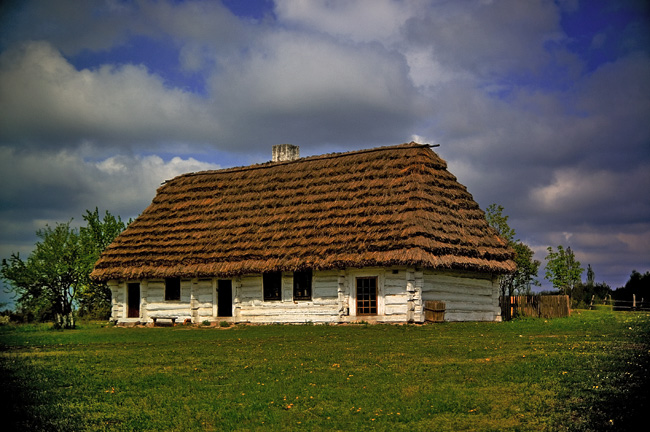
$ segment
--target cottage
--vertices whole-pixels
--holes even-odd
[[[161,186],[149,207],[107,248],[96,264],[92,277],[107,281],[112,293],[112,318],[119,323],[137,322],[150,323],[158,319],[190,320],[194,323],[223,321],[251,323],[424,322],[423,301],[436,299],[446,302],[446,321],[500,321],[498,275],[514,270],[511,249],[488,225],[484,214],[468,192],[446,168],[446,163],[426,145],[410,143],[395,146],[301,158],[295,145],[275,146],[272,163],[180,175]]]

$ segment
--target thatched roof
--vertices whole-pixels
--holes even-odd
[[[160,187],[152,204],[105,250],[91,275],[98,280],[179,277],[224,277],[268,271],[402,265],[438,269],[457,269],[496,273],[513,271],[512,252],[488,225],[484,214],[467,190],[446,168],[446,163],[426,145],[410,143],[389,147],[303,158],[293,161],[268,163],[237,168],[185,174],[168,181]]]

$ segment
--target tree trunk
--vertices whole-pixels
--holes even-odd
[[[59,304],[60,310],[55,312],[55,324],[57,328],[66,329],[71,329],[75,328],[75,322],[73,310],[71,302],[66,299],[61,299]]]
[[[75,322],[73,312],[69,312],[65,314],[57,313],[55,317],[56,320],[55,325],[57,328],[66,329],[71,329],[75,328]]]

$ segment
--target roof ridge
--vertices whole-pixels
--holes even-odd
[[[356,150],[345,152],[337,152],[320,155],[309,156],[289,161],[271,162],[272,161],[252,165],[219,169],[185,173],[163,182],[163,185],[175,179],[183,177],[190,177],[199,175],[228,173],[249,171],[261,169],[292,164],[302,162],[323,160],[376,152],[382,151],[401,150],[419,148],[432,148],[439,147],[441,144],[425,144],[412,142],[389,146],[383,146],[367,149]]]

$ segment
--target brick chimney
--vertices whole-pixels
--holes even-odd
[[[273,145],[272,150],[272,162],[292,161],[300,158],[299,150],[299,146],[288,144],[281,144],[279,145]]]

